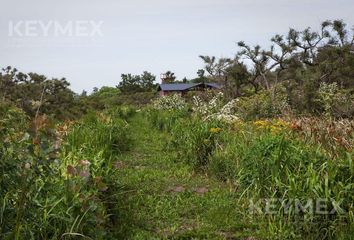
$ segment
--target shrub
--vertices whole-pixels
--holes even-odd
[[[354,115],[354,90],[352,93],[349,91],[338,91],[335,96],[335,100],[333,105],[332,108],[332,113],[333,117],[338,118],[349,118],[353,119]]]
[[[256,94],[249,97],[241,97],[237,103],[235,103],[236,114],[245,120],[251,120],[256,119],[276,117],[288,111],[289,111],[289,107],[286,93],[284,89],[280,87],[268,91],[264,90]],[[274,93],[271,91],[275,91]]]
[[[324,109],[323,109],[325,114],[327,117],[331,116],[332,111],[334,104],[336,93],[338,90],[338,88],[337,83],[328,84],[326,83],[321,83],[319,88],[318,93],[319,98],[318,101],[320,102]]]
[[[194,113],[201,117],[205,118],[216,113],[222,108],[223,104],[223,93],[219,92],[219,93],[212,97],[210,100],[206,99],[202,99],[199,95],[193,96],[193,109]]]
[[[187,107],[185,100],[179,95],[177,94],[171,94],[173,95],[163,96],[156,99],[152,102],[152,106],[154,109],[161,110],[181,110]]]
[[[14,133],[23,131],[27,128],[29,123],[29,119],[25,113],[25,112],[9,103],[4,102],[0,102],[0,137],[9,136],[10,132]]]
[[[117,97],[112,100],[112,104],[115,105],[126,105],[140,107],[148,105],[155,97],[156,99],[156,92],[138,92],[134,93],[122,93],[118,95],[117,96]]]
[[[201,118],[205,120],[210,120],[221,121],[231,123],[238,120],[239,118],[235,112],[235,103],[239,101],[239,99],[234,99],[225,104],[224,103],[223,94],[220,92],[214,95],[210,100],[206,100],[201,98],[197,95],[193,97],[193,108],[194,115]]]

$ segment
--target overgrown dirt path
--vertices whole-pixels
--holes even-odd
[[[209,177],[202,173],[195,173],[189,166],[184,163],[177,161],[172,150],[168,150],[165,143],[168,137],[166,133],[162,133],[152,128],[147,121],[141,114],[136,114],[130,122],[132,131],[131,135],[135,142],[132,150],[117,157],[120,176],[120,183],[123,187],[119,204],[119,221],[116,226],[122,237],[126,239],[246,239],[254,234],[249,224],[241,223],[236,196],[237,192],[232,186]]]

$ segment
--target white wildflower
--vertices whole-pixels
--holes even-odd
[[[239,118],[234,112],[234,107],[237,101],[238,103],[239,99],[233,99],[223,106],[220,110],[215,113],[211,114],[206,117],[206,119],[216,119],[220,121],[223,121],[231,123],[236,121],[240,119]]]
[[[177,94],[172,94],[174,95],[164,96],[163,96],[153,101],[152,106],[153,104],[153,108],[160,110],[171,110],[175,109],[179,110],[184,108],[186,107],[186,103],[184,99],[179,95]]]
[[[204,117],[215,113],[217,112],[219,107],[220,107],[221,101],[222,103],[223,94],[224,93],[220,92],[218,94],[213,97],[210,101],[206,102],[202,101],[199,96],[194,96],[193,99],[193,111],[199,115],[204,116]]]

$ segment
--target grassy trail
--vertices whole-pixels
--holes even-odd
[[[138,114],[130,122],[132,129],[131,135],[135,141],[134,148],[130,151],[121,155],[117,156],[121,181],[120,183],[124,188],[118,208],[119,214],[118,218],[117,229],[123,238],[130,239],[238,239],[247,239],[247,237],[256,235],[250,223],[240,223],[240,214],[237,203],[236,192],[233,186],[221,182],[200,173],[196,173],[187,165],[176,160],[174,150],[167,149],[165,143],[168,137],[166,134],[153,129],[142,115]],[[242,216],[243,222],[246,216]]]

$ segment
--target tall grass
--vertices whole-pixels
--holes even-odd
[[[177,150],[179,160],[185,161],[197,169],[205,168],[208,164],[210,158],[219,144],[220,136],[222,129],[220,124],[216,121],[210,121],[202,122],[196,118],[191,118],[187,119],[179,119],[175,124],[170,133],[172,138],[169,144]]]
[[[129,132],[128,125],[126,121],[116,117],[114,117],[110,114],[97,114],[93,113],[84,117],[81,122],[74,125],[71,130],[66,139],[65,150],[70,154],[79,155],[83,157],[88,156],[102,155],[103,158],[110,159],[113,155],[118,154],[129,149],[131,142],[128,136]]]
[[[129,127],[126,121],[119,119],[108,114],[92,114],[85,117],[82,121],[74,123],[67,122],[57,126],[44,116],[38,116],[31,124],[20,110],[9,108],[1,111],[0,141],[0,239],[69,239],[78,238],[105,239],[114,237],[114,230],[112,226],[118,213],[112,204],[120,190],[119,185],[119,180],[112,163],[117,154],[128,149],[131,144],[129,137]]]
[[[165,131],[170,132],[175,125],[177,120],[180,119],[187,117],[190,114],[187,109],[183,109],[177,110],[178,109],[159,110],[153,109],[151,108],[146,111],[145,112],[147,118],[148,118],[152,125],[154,127],[161,131]]]
[[[244,217],[253,219],[268,239],[350,239],[354,234],[354,188],[353,153],[342,148],[330,147],[331,151],[316,138],[304,138],[302,134],[292,130],[292,125],[281,120],[246,122],[239,121],[229,125],[219,121],[205,121],[195,116],[177,116],[173,113],[168,116],[168,112],[161,112],[157,111],[151,120],[159,123],[154,126],[170,126],[166,128],[159,128],[168,131],[171,138],[169,146],[178,152],[177,159],[185,161],[196,169],[202,169],[224,181],[232,182],[239,193],[238,201],[243,212]],[[297,202],[305,206],[310,202],[322,201],[329,211],[325,214],[320,214],[313,209],[305,208],[299,209],[293,202]],[[260,202],[263,211],[256,213],[251,213],[249,207],[251,201]],[[278,200],[273,204],[273,213],[265,211],[267,201],[272,199]],[[342,134],[341,138],[349,137]]]

